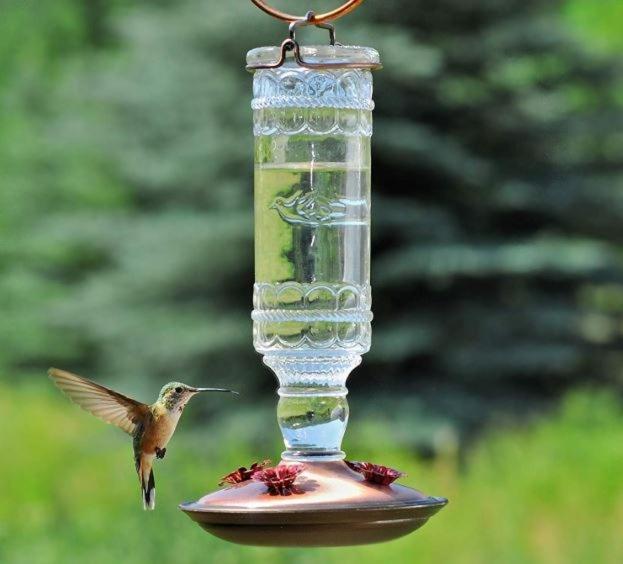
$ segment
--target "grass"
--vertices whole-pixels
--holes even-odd
[[[129,438],[68,404],[64,397],[38,387],[9,388],[0,386],[0,428],[2,432],[2,453],[0,463],[0,560],[3,564],[110,563],[176,562],[263,563],[403,562],[464,564],[473,563],[579,563],[614,563],[623,562],[623,537],[619,534],[623,515],[623,480],[619,477],[623,451],[623,411],[611,396],[586,392],[570,395],[557,414],[525,429],[500,429],[483,438],[461,465],[452,455],[428,464],[382,440],[388,431],[367,422],[349,430],[347,447],[352,457],[385,463],[409,472],[404,482],[433,494],[449,496],[452,503],[417,533],[392,543],[342,549],[284,550],[235,546],[206,535],[175,507],[181,500],[196,498],[216,485],[219,476],[237,466],[278,452],[259,451],[246,439],[244,414],[217,429],[203,427],[189,433],[189,420],[171,443],[166,460],[157,466],[158,504],[156,512],[144,513],[140,507],[138,484],[133,472]],[[267,423],[266,433],[274,429]]]

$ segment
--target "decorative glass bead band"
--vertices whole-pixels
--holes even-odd
[[[254,323],[254,346],[259,351],[279,350],[334,349],[360,354],[369,350],[371,337],[371,290],[369,285],[304,283],[287,282],[283,283],[255,283],[254,288],[254,309],[252,316]]]
[[[253,305],[256,311],[279,310],[295,310],[304,309],[308,311],[333,311],[338,312],[369,311],[371,307],[371,285],[306,283],[290,282],[275,283],[259,282],[254,284]]]
[[[372,98],[372,77],[370,71],[355,69],[340,69],[328,71],[313,71],[309,69],[281,67],[282,68],[256,71],[254,78],[253,91],[254,98],[251,105],[253,110],[282,108],[328,108],[362,110],[370,111],[375,107]]]
[[[326,356],[292,356],[269,353],[264,358],[264,363],[275,372],[283,389],[280,391],[280,395],[295,396],[297,389],[315,386],[323,388],[332,388],[335,395],[345,396],[347,392],[345,385],[348,376],[353,369],[361,363],[361,356],[356,354],[345,354]],[[320,395],[328,395],[325,390],[315,390]]]
[[[259,311],[257,310],[252,312],[252,320],[259,322],[305,321],[347,322],[355,323],[360,322],[371,322],[373,318],[372,311],[341,311],[319,310],[315,311],[311,310],[271,310]]]
[[[343,329],[335,326],[328,328],[319,335],[315,335],[311,332],[306,334],[282,335],[274,332],[272,327],[268,327],[266,322],[256,322],[254,329],[254,348],[262,354],[279,349],[283,350],[326,349],[340,349],[363,354],[369,350],[371,339],[371,323],[363,323],[351,324]]]
[[[290,109],[258,109],[254,111],[253,120],[253,130],[254,136],[269,136],[305,134],[316,135],[337,135],[370,137],[372,133],[372,117],[371,112],[366,110],[338,109],[323,113],[303,108],[294,108]]]

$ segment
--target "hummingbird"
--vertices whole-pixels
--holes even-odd
[[[151,510],[155,509],[155,481],[152,467],[155,458],[164,459],[166,452],[166,447],[174,432],[185,406],[192,397],[201,392],[228,392],[238,395],[236,391],[220,388],[197,388],[178,382],[171,382],[163,386],[156,401],[150,405],[142,403],[85,378],[63,370],[52,368],[47,372],[57,387],[79,406],[107,423],[113,424],[132,436],[135,465],[141,487],[143,508]]]

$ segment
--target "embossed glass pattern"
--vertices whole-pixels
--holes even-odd
[[[254,345],[280,380],[278,417],[287,448],[284,458],[307,459],[332,459],[344,457],[340,447],[348,416],[345,381],[370,346],[372,313],[369,278],[370,232],[370,138],[372,131],[372,76],[368,70],[348,68],[312,70],[290,61],[280,68],[258,70],[254,76],[255,194],[256,282],[254,288]],[[374,50],[357,47],[305,47],[304,56],[318,61],[368,62],[378,56]],[[264,48],[249,52],[248,62],[277,58],[274,49]]]

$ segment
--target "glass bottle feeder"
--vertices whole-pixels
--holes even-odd
[[[393,482],[401,473],[378,465],[345,462],[341,445],[348,419],[346,379],[371,346],[370,231],[370,142],[372,131],[372,71],[380,67],[379,54],[372,48],[337,45],[332,25],[325,23],[355,8],[362,0],[352,0],[329,14],[299,18],[278,12],[259,0],[251,1],[272,15],[291,22],[289,37],[279,46],[254,49],[247,54],[248,69],[254,72],[252,109],[255,140],[255,282],[253,294],[254,346],[279,380],[277,416],[286,448],[276,469],[242,468],[225,479],[230,486],[180,507],[206,530],[228,541],[259,545],[334,546],[376,542],[398,537],[417,529],[448,502],[444,498],[431,497]],[[296,28],[312,24],[330,31],[330,45],[298,46]]]

